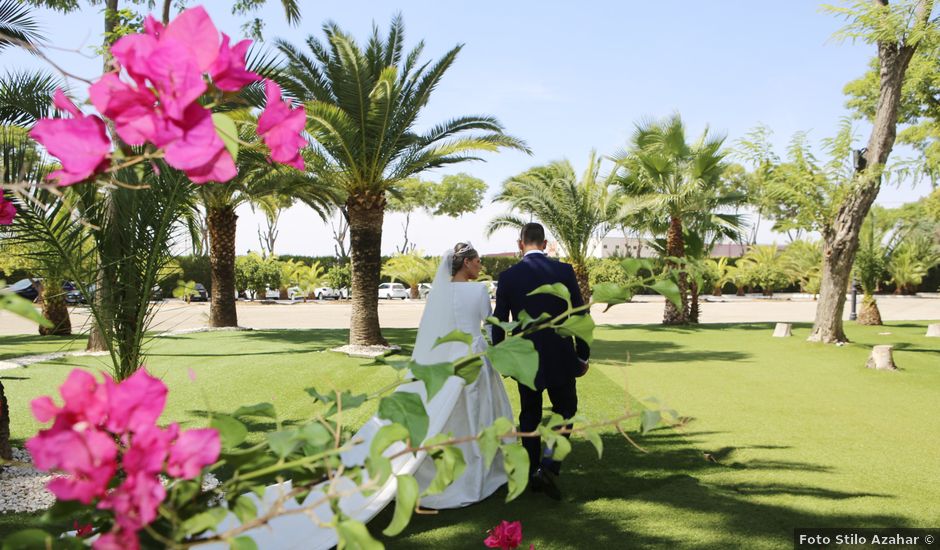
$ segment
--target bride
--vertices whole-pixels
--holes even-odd
[[[474,282],[482,268],[479,255],[469,243],[459,243],[444,254],[436,275],[422,316],[412,357],[416,363],[428,365],[454,361],[469,354],[484,351],[488,345],[483,333],[483,321],[492,314],[489,295],[485,284]],[[419,381],[403,384],[396,390],[417,393],[422,397],[429,419],[427,439],[444,432],[456,438],[477,434],[500,417],[512,418],[512,412],[501,376],[485,361],[477,378],[469,386],[459,376],[451,376],[432,399],[427,399],[424,384]],[[424,497],[420,500],[421,507],[439,509],[463,507],[487,498],[508,480],[499,453],[487,469],[477,443],[473,441],[457,445],[463,453],[466,467],[462,475],[441,493]],[[245,533],[253,538],[260,548],[297,549],[329,549],[338,543],[336,532],[331,528],[319,526],[303,514],[277,516],[266,528],[257,528]],[[382,488],[367,496],[355,490],[356,483],[345,477],[338,478],[333,489],[348,493],[340,499],[339,506],[346,515],[364,523],[369,521],[394,499],[396,491],[395,477],[391,476]],[[434,464],[423,451],[393,458],[392,465],[394,475],[414,475],[422,491],[426,489],[435,476]],[[378,430],[389,422],[373,415],[353,437],[363,442],[341,455],[346,466],[363,466],[373,438]],[[458,329],[473,336],[472,344],[450,342],[435,346],[436,340]],[[327,504],[311,511],[322,524],[332,521],[333,512]],[[265,492],[265,508],[281,491],[290,489],[290,481],[281,486],[274,486]],[[321,489],[314,489],[301,506],[314,502],[325,496]],[[386,453],[404,450],[403,444],[396,443]],[[218,531],[232,527],[224,522]],[[363,471],[363,482],[369,474]]]
[[[469,243],[458,243],[453,250],[444,254],[422,317],[412,357],[418,364],[431,364],[455,361],[468,353],[466,344],[453,342],[434,347],[436,340],[455,329],[473,336],[470,353],[485,352],[488,343],[482,332],[483,323],[492,313],[488,289],[484,284],[472,281],[478,277],[482,267],[479,255]],[[476,380],[460,389],[464,381],[454,376],[448,383],[454,386],[450,391],[456,395],[456,402],[448,409],[433,407],[438,396],[431,401],[428,413],[447,418],[438,433],[450,433],[455,437],[475,435],[501,417],[512,419],[512,412],[501,377],[485,362]],[[439,509],[465,506],[485,499],[507,481],[500,456],[486,469],[478,444],[474,441],[459,445],[466,463],[465,472],[441,493],[422,498],[421,506]],[[434,463],[427,459],[418,469],[415,475],[423,491],[435,475]]]

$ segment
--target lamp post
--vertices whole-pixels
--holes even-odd
[[[857,298],[857,284],[854,276],[852,280],[851,297],[851,308],[849,318],[849,320],[853,321],[857,320],[856,306]]]

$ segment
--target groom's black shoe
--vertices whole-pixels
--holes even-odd
[[[554,500],[560,501],[562,497],[561,492],[556,483],[553,474],[543,468],[539,468],[529,479],[529,487],[535,492],[542,492]]]

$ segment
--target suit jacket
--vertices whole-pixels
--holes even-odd
[[[544,312],[554,317],[566,311],[566,303],[557,297],[545,294],[527,296],[530,292],[545,284],[563,283],[570,293],[573,306],[578,307],[584,304],[572,266],[555,260],[543,254],[533,253],[527,255],[517,264],[501,273],[498,280],[494,316],[503,321],[518,320],[522,310],[535,319]],[[539,367],[535,382],[539,389],[572,383],[581,369],[579,359],[587,361],[590,355],[590,349],[586,342],[572,337],[562,337],[552,330],[540,330],[528,337],[532,341],[539,356]],[[504,331],[495,325],[492,332],[494,344],[501,342],[505,337]]]

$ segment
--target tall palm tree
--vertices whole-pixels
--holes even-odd
[[[239,172],[235,179],[221,185],[200,185],[196,191],[200,207],[204,213],[209,239],[211,289],[209,327],[237,327],[235,271],[235,239],[238,217],[235,210],[241,205],[261,200],[265,197],[280,195],[292,196],[313,209],[325,221],[329,214],[329,205],[335,201],[337,194],[331,186],[322,184],[311,175],[288,167],[271,165],[259,151],[248,148],[240,152],[238,160]],[[241,124],[240,139],[248,144],[258,139],[253,134],[254,124]]]
[[[419,62],[424,46],[421,42],[409,52],[404,52],[404,26],[400,16],[395,16],[385,38],[376,27],[364,48],[334,23],[324,24],[325,43],[311,36],[306,40],[311,56],[285,41],[278,42],[278,48],[287,61],[283,83],[286,92],[307,103],[308,131],[314,140],[314,153],[322,160],[319,177],[336,181],[346,194],[345,206],[350,228],[352,269],[352,310],[350,344],[381,345],[386,343],[379,326],[377,290],[381,266],[380,248],[387,193],[400,181],[429,169],[476,159],[474,153],[508,147],[529,152],[523,142],[504,133],[501,124],[492,117],[475,115],[456,118],[433,126],[421,133],[414,129],[417,119],[446,72],[453,64],[462,47],[457,45],[436,62]]]
[[[592,150],[587,167],[579,179],[573,167],[567,160],[553,162],[547,165],[535,167],[505,181],[501,191],[493,201],[507,203],[513,212],[495,217],[487,226],[488,236],[503,227],[520,228],[532,217],[540,221],[558,241],[562,247],[575,272],[582,295],[587,299],[590,295],[589,273],[587,265],[592,246],[618,224],[622,216],[623,194],[617,187],[612,186],[608,175],[601,176],[601,161]]]
[[[616,158],[620,168],[618,178],[626,193],[632,197],[632,210],[652,225],[668,225],[666,232],[666,257],[681,258],[685,257],[684,229],[692,218],[706,216],[722,226],[727,215],[714,210],[720,205],[716,191],[722,186],[721,176],[726,167],[723,136],[710,136],[707,128],[695,142],[687,143],[684,125],[679,115],[674,115],[662,120],[645,120],[637,125],[628,150]],[[664,313],[664,324],[686,324],[689,319],[687,274],[680,271],[677,279],[683,304],[680,309],[667,300]],[[673,262],[667,262],[672,267],[679,267]]]

